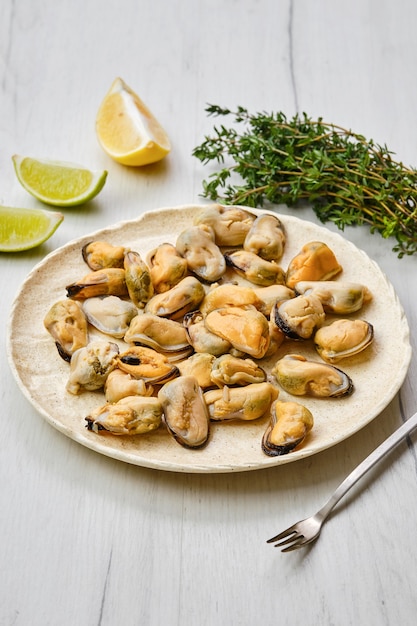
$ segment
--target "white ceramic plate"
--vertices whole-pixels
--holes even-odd
[[[87,430],[84,418],[92,408],[104,403],[102,392],[86,392],[74,397],[65,390],[69,367],[59,356],[52,339],[43,326],[43,319],[53,302],[66,297],[65,287],[90,272],[81,256],[81,246],[94,239],[105,240],[118,245],[124,245],[136,250],[144,257],[148,251],[165,241],[174,243],[179,232],[191,223],[201,204],[163,209],[147,213],[135,220],[119,223],[74,241],[51,253],[35,267],[23,284],[14,302],[11,314],[8,337],[8,356],[13,373],[23,393],[42,416],[54,427],[77,442],[102,454],[133,464],[170,471],[212,473],[252,470],[288,463],[315,454],[340,442],[362,428],[377,416],[395,396],[405,378],[411,357],[408,324],[393,288],[379,268],[368,256],[338,234],[291,216],[279,216],[287,232],[287,246],[281,264],[284,269],[305,242],[321,240],[331,247],[344,269],[340,279],[364,283],[374,295],[372,302],[356,315],[374,324],[375,338],[373,345],[362,354],[344,361],[339,366],[351,376],[355,385],[355,392],[347,398],[335,400],[300,399],[313,413],[315,421],[314,429],[302,447],[286,455],[273,458],[266,456],[261,449],[261,438],[267,424],[266,417],[251,423],[217,423],[212,425],[209,443],[202,449],[194,450],[186,449],[176,442],[163,427],[151,434],[126,437],[96,434]],[[319,359],[309,343],[289,342],[278,353],[297,352]],[[289,399],[282,390],[279,399]]]

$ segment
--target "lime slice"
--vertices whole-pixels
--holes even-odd
[[[107,175],[107,171],[92,171],[74,164],[58,161],[39,159],[14,155],[12,158],[18,179],[24,188],[39,200],[47,204],[62,207],[68,207],[83,204],[97,195],[104,185]]]
[[[26,250],[37,246],[50,238],[64,218],[61,213],[42,209],[29,209],[0,206],[0,251],[5,252],[14,252]]]
[[[104,151],[116,161],[125,165],[136,166],[142,166],[159,161],[165,157],[171,149],[170,141],[165,131],[150,110],[133,90],[120,78],[116,78],[101,104],[96,117],[96,130],[98,139]]]

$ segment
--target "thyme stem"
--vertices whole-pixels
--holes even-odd
[[[210,174],[203,182],[203,196],[229,204],[242,204],[248,206],[262,206],[267,202],[292,206],[303,200],[309,201],[321,222],[332,221],[342,230],[346,226],[367,224],[372,232],[377,232],[384,238],[393,237],[396,242],[393,249],[400,257],[417,253],[417,170],[406,167],[395,159],[386,146],[380,146],[360,135],[337,125],[311,119],[305,114],[288,119],[283,112],[250,114],[244,107],[238,106],[235,111],[209,104],[206,109],[209,115],[232,118],[233,126],[214,126],[213,135],[205,137],[203,142],[193,150],[193,155],[205,164],[214,161],[221,166],[219,170]]]

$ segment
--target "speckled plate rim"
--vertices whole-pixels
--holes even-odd
[[[195,213],[208,205],[191,204],[151,210],[132,220],[123,221],[76,239],[49,254],[33,268],[21,286],[14,300],[8,324],[7,351],[9,365],[22,393],[43,418],[55,428],[77,442],[101,454],[135,465],[169,471],[195,473],[222,473],[254,470],[281,465],[314,455],[346,439],[361,429],[381,413],[397,394],[406,376],[411,358],[411,349],[408,324],[403,309],[393,288],[376,263],[340,234],[293,216],[282,215],[276,212],[250,209],[254,214],[271,213],[279,216],[287,232],[287,246],[282,262],[284,268],[305,242],[317,240],[324,241],[332,248],[343,267],[343,280],[365,283],[376,296],[364,312],[359,313],[375,326],[375,340],[369,355],[352,357],[341,367],[354,379],[355,391],[349,398],[338,400],[299,399],[314,412],[315,424],[312,433],[300,448],[286,455],[272,458],[261,452],[260,440],[267,423],[266,417],[254,422],[213,424],[208,444],[200,450],[184,449],[162,428],[152,434],[133,437],[101,436],[86,430],[84,417],[89,410],[105,400],[95,392],[73,397],[65,391],[68,364],[59,358],[53,342],[43,327],[43,318],[52,303],[65,296],[65,285],[89,272],[79,254],[81,247],[90,240],[101,239],[135,248],[143,255],[163,241],[175,242],[177,234],[191,222]],[[312,358],[318,357],[310,348],[303,346],[303,353]],[[278,354],[301,351],[292,344]],[[284,392],[280,391],[280,399],[289,399]]]

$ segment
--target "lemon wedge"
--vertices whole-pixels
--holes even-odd
[[[62,213],[41,209],[29,209],[0,206],[0,251],[5,252],[16,252],[30,249],[39,245],[49,239],[58,227],[64,218]]]
[[[14,155],[12,158],[16,174],[20,182],[25,189],[43,203],[60,207],[68,207],[82,204],[96,196],[105,184],[107,174],[106,170],[94,172],[81,166],[66,162],[49,160]]]
[[[170,141],[165,131],[148,108],[138,96],[121,78],[116,78],[101,104],[96,117],[96,131],[98,139],[104,151],[117,162],[131,166],[142,166],[159,161],[165,157],[171,149]]]

